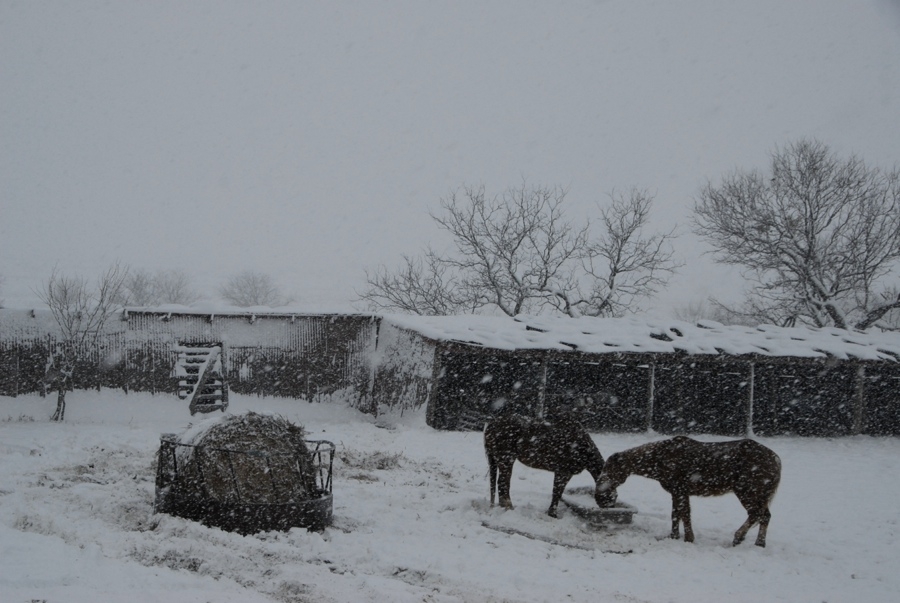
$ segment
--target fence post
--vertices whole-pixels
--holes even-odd
[[[749,385],[748,404],[747,423],[745,431],[745,435],[749,436],[753,436],[754,432],[753,427],[755,395],[755,362],[751,361],[749,363]]]
[[[649,364],[649,387],[648,406],[646,420],[646,427],[647,431],[652,431],[652,424],[655,399],[655,369],[656,363],[651,361]]]
[[[550,353],[548,349],[542,356],[541,375],[540,386],[538,394],[538,399],[537,408],[535,413],[537,418],[544,418],[545,414],[547,375],[548,357]]]
[[[860,435],[864,430],[866,402],[865,389],[866,373],[864,364],[859,363],[856,372],[853,405],[853,422],[851,428],[851,435]]]

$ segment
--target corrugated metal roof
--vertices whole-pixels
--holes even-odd
[[[787,328],[765,325],[757,327],[729,326],[711,321],[701,321],[698,325],[676,320],[643,319],[635,317],[611,318],[531,316],[503,317],[469,315],[440,317],[386,315],[383,319],[399,327],[415,331],[428,338],[440,341],[453,341],[506,350],[524,349],[576,350],[588,353],[668,353],[750,355],[797,357],[826,357],[897,361],[900,357],[900,333],[874,331],[860,332],[831,328],[816,329],[799,327]]]

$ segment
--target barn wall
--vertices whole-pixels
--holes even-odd
[[[699,357],[680,354],[585,354],[560,352],[487,350],[470,346],[443,344],[435,355],[437,368],[428,410],[428,424],[439,429],[480,429],[484,421],[497,414],[512,412],[551,419],[561,416],[577,417],[589,431],[634,432],[650,430],[663,434],[707,434],[736,437],[754,434],[763,436],[786,435],[829,437],[855,434],[900,435],[900,364],[889,362],[838,361],[833,359]]]
[[[440,344],[437,348],[433,391],[426,419],[429,425],[438,429],[480,430],[489,416],[508,413],[532,415],[538,414],[541,402],[543,366],[545,353],[524,353],[512,351],[476,349],[445,344]]]
[[[410,331],[385,323],[381,323],[378,330],[376,351],[372,359],[373,372],[372,377],[372,397],[375,404],[386,409],[404,411],[415,410],[427,405],[430,398],[434,374],[436,344]]]
[[[0,395],[12,396],[43,391],[42,381],[48,360],[56,347],[59,330],[49,311],[37,312],[18,310],[0,309]],[[77,367],[73,383],[74,388],[91,388],[107,386],[118,386],[127,380],[120,365],[126,356],[125,343],[126,324],[122,320],[113,319],[108,324],[97,348],[85,350]]]
[[[575,416],[590,431],[638,432],[647,429],[651,366],[643,359],[617,354],[601,359],[593,354],[548,354],[544,415],[551,420],[559,416]]]
[[[863,402],[864,406],[861,419],[863,424],[863,432],[872,435],[900,435],[900,365],[893,363],[880,363],[866,366],[864,370]]]
[[[753,419],[753,432],[759,435],[839,436],[852,434],[853,429],[853,408],[857,372],[855,363],[812,363],[796,364],[759,362],[755,369]]]
[[[131,312],[126,320],[112,319],[98,349],[85,357],[75,371],[73,387],[108,387],[167,393],[175,393],[173,369],[176,360],[175,345],[221,344],[223,351],[223,370],[233,392],[302,398],[310,401],[327,399],[337,394],[350,398],[353,405],[366,410],[370,409],[369,383],[375,342],[376,320],[370,317],[348,316],[245,316],[187,315]],[[38,312],[35,317],[29,312],[0,310],[0,395],[17,395],[42,390],[41,379],[58,330],[47,312]]]
[[[654,399],[651,425],[652,429],[664,434],[697,434],[702,433],[729,436],[740,436],[747,432],[751,404],[750,391],[751,374],[749,362],[706,361],[694,358],[676,359],[670,362],[659,362],[655,365],[654,388]]]

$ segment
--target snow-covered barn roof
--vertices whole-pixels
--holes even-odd
[[[378,319],[436,341],[455,342],[502,350],[575,350],[588,353],[684,353],[700,355],[760,355],[764,356],[879,360],[900,361],[900,333],[871,330],[862,332],[832,328],[814,329],[801,327],[787,328],[765,325],[756,327],[728,326],[711,321],[702,321],[698,324],[675,320],[637,318],[578,318],[522,315],[517,317],[469,315],[439,316],[392,315],[363,313],[317,312],[308,308],[242,308],[219,306],[160,306],[145,308],[128,308],[126,312],[135,314],[297,318],[312,317],[344,318],[349,317]],[[19,332],[54,332],[55,326],[49,310],[4,310],[0,314],[0,330],[9,335]]]
[[[319,308],[286,306],[273,308],[267,306],[241,307],[216,304],[199,304],[192,306],[172,304],[143,307],[128,307],[124,309],[125,315],[136,314],[170,315],[175,316],[207,316],[230,317],[245,317],[260,316],[280,318],[303,317],[365,317],[376,318],[377,314],[333,311]]]
[[[635,318],[611,318],[530,316],[504,317],[470,315],[437,317],[390,315],[382,319],[398,327],[414,331],[427,338],[439,341],[457,342],[504,350],[527,349],[575,350],[588,353],[668,353],[750,355],[821,358],[826,357],[900,361],[900,333],[856,332],[833,328],[785,328],[768,325],[756,327],[728,326],[712,321],[702,321],[697,325],[681,321]]]

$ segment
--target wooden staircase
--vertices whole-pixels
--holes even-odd
[[[178,380],[178,396],[182,399],[190,399],[189,408],[191,415],[219,410],[226,411],[228,404],[228,386],[222,375],[221,358],[221,346],[179,346],[173,349],[178,355],[175,368],[175,375]]]

